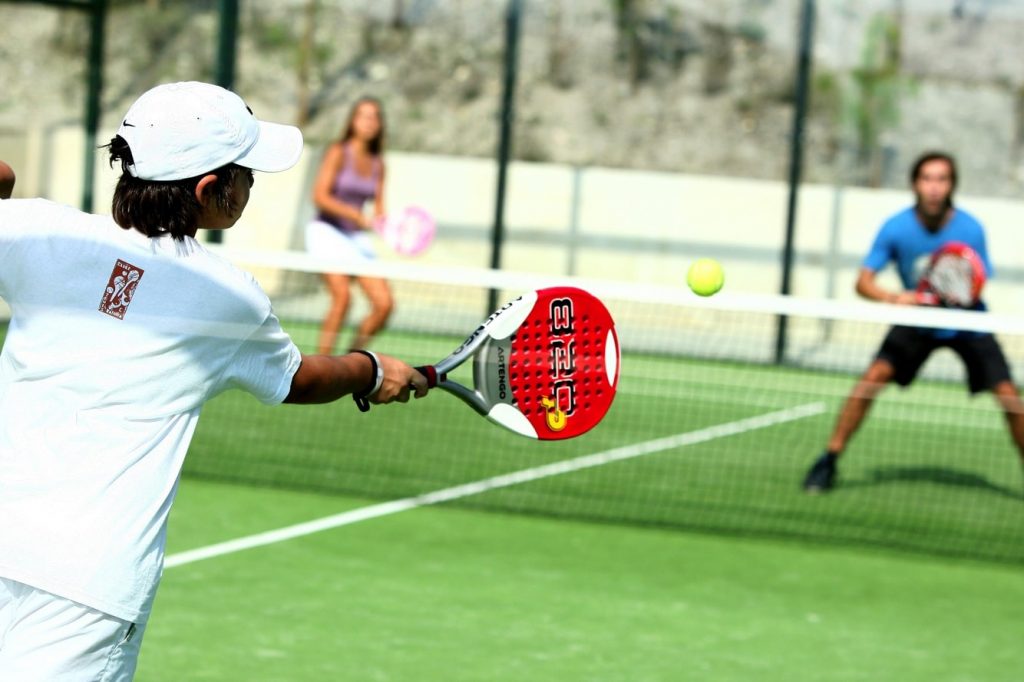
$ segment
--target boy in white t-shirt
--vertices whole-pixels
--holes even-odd
[[[267,404],[328,402],[352,394],[360,402],[388,403],[426,395],[426,379],[405,362],[360,350],[343,356],[303,355],[281,328],[267,297],[251,276],[204,249],[195,238],[198,229],[228,229],[238,220],[249,198],[254,170],[278,173],[296,164],[303,146],[298,128],[259,121],[236,94],[209,84],[192,82],[161,85],[143,94],[129,109],[109,146],[110,160],[123,168],[109,217],[91,215],[41,199],[0,201],[0,294],[13,313],[0,361],[0,680],[131,680],[162,568],[167,516],[176,492],[181,466],[203,403],[228,388],[242,388]],[[9,198],[15,176],[0,162],[0,198]]]

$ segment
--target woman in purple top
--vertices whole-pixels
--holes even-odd
[[[361,98],[353,106],[341,138],[328,147],[314,184],[313,200],[319,214],[306,228],[306,249],[317,256],[334,258],[342,262],[357,262],[375,259],[375,253],[368,233],[374,218],[384,213],[383,197],[384,171],[383,154],[384,126],[380,103],[372,98]],[[350,280],[355,279],[369,300],[371,310],[360,323],[350,346],[351,350],[365,348],[373,337],[386,323],[393,307],[392,295],[387,281],[379,277],[353,276],[341,273],[325,273],[323,277],[331,298],[331,304],[322,324],[317,351],[324,354],[333,354],[335,342],[347,314],[350,301]],[[364,206],[372,201],[372,216],[364,214]]]

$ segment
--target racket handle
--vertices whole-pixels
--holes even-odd
[[[418,366],[413,368],[422,374],[427,378],[428,384],[428,388],[433,388],[437,386],[438,380],[438,375],[435,367],[428,365],[424,366]]]

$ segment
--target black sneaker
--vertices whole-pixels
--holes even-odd
[[[818,458],[808,472],[803,482],[803,490],[810,494],[825,493],[834,487],[837,470],[837,455],[826,452]]]

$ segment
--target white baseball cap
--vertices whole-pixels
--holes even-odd
[[[299,160],[303,146],[302,132],[294,126],[259,121],[237,94],[216,85],[193,81],[159,85],[142,94],[128,110],[117,132],[129,145],[134,162],[127,170],[136,178],[155,181],[170,181],[195,177],[232,163],[258,171],[277,172],[290,168]]]

